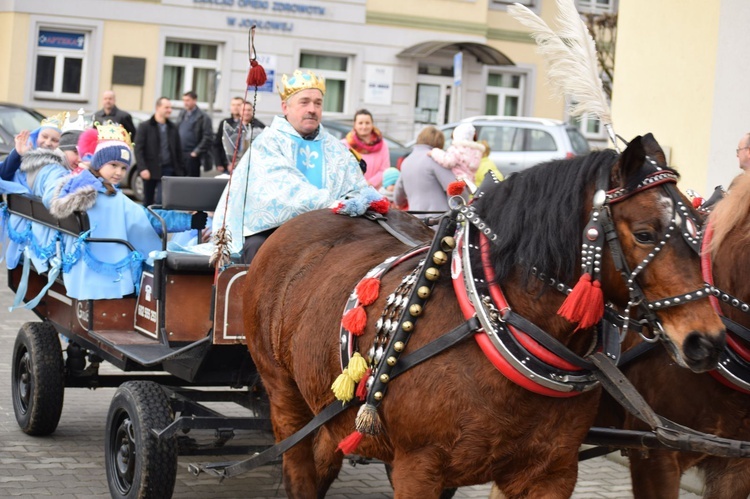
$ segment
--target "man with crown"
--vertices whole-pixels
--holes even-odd
[[[329,207],[344,199],[370,195],[369,187],[355,158],[342,143],[327,132],[321,124],[325,84],[324,79],[309,71],[296,70],[291,77],[283,75],[279,88],[283,116],[275,116],[270,126],[255,140],[236,168],[233,179],[220,198],[213,221],[214,234],[223,227],[226,213],[226,226],[231,237],[230,253],[241,253],[243,263],[249,263],[263,242],[281,224],[302,213]]]

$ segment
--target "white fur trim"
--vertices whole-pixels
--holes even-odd
[[[479,142],[459,140],[452,140],[451,145],[466,147],[478,150],[484,153],[485,146]]]

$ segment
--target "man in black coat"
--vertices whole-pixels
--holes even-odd
[[[103,93],[102,100],[103,108],[98,111],[94,114],[94,121],[104,124],[108,121],[121,124],[131,136],[131,141],[135,143],[136,135],[136,130],[130,114],[125,111],[121,110],[115,105],[116,100],[114,91],[108,90]]]
[[[161,177],[166,176],[185,176],[184,162],[178,128],[168,119],[172,111],[171,101],[165,97],[157,99],[155,112],[153,116],[139,125],[137,133],[139,139],[135,144],[135,151],[138,173],[144,181],[144,203],[147,207],[152,204],[161,202]]]
[[[193,91],[187,91],[182,98],[184,107],[177,121],[182,148],[183,157],[187,176],[199,177],[202,163],[209,171],[213,165],[211,154],[211,150],[213,142],[213,133],[211,119],[197,105],[197,94]]]
[[[236,129],[241,117],[241,112],[243,101],[243,97],[232,97],[230,104],[230,117],[221,120],[214,136],[213,145],[213,157],[215,166],[219,172],[225,172],[232,158],[227,158],[222,139],[223,135],[224,125],[227,122],[231,128]]]

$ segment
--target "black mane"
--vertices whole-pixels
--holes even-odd
[[[592,192],[600,168],[610,168],[618,156],[613,150],[604,150],[569,160],[551,161],[513,175],[491,188],[475,203],[478,214],[487,222],[499,237],[492,246],[492,259],[498,281],[502,281],[515,266],[520,266],[528,277],[532,267],[569,284],[577,274],[576,267],[580,251],[582,231],[586,223],[584,209],[591,200],[586,198],[586,191]]]

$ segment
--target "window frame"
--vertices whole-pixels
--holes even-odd
[[[227,46],[221,41],[189,38],[183,35],[172,35],[168,34],[163,37],[159,62],[160,74],[160,80],[159,85],[160,91],[159,95],[164,95],[165,66],[180,67],[184,68],[183,81],[183,87],[179,94],[179,98],[170,100],[173,107],[183,109],[182,96],[187,92],[193,90],[192,85],[195,69],[213,69],[215,74],[221,74],[223,59],[223,54]],[[216,46],[216,59],[200,59],[166,55],[167,44],[171,42],[211,46]],[[214,91],[214,102],[210,103],[205,95],[198,94],[198,106],[203,109],[216,105],[219,98],[219,82],[217,78],[217,85]]]
[[[580,13],[597,14],[617,13],[617,0],[605,0],[609,4],[604,7],[597,5],[598,0],[576,0],[576,8]]]
[[[492,0],[488,0],[488,8],[491,10],[500,10],[505,11],[510,6],[516,3],[517,0]],[[518,0],[521,3],[537,14],[541,11],[541,4],[544,0]]]
[[[484,106],[485,112],[487,109],[487,96],[494,95],[498,97],[498,111],[489,115],[506,116],[524,116],[526,111],[525,106],[528,76],[526,72],[518,71],[496,70],[489,69],[485,78],[486,85],[485,86]],[[520,78],[519,87],[512,87],[490,86],[488,80],[490,75],[517,76]],[[505,107],[505,99],[508,97],[517,97],[517,114],[511,115],[499,114],[499,111],[504,111]]]
[[[325,79],[327,85],[329,80],[344,80],[344,94],[342,100],[342,109],[333,111],[323,111],[327,114],[340,115],[346,115],[350,113],[349,108],[353,93],[353,74],[354,56],[351,54],[335,52],[323,50],[307,49],[304,48],[299,50],[297,57],[298,62],[297,67],[303,72],[309,70]],[[304,55],[317,56],[327,56],[341,58],[346,61],[346,70],[342,71],[322,69],[313,67],[303,66],[302,59]]]
[[[30,107],[45,107],[55,109],[68,109],[73,102],[78,107],[95,107],[98,102],[96,91],[99,87],[100,73],[95,65],[100,63],[103,27],[103,21],[92,21],[61,23],[59,17],[31,15],[29,19],[29,29],[31,34],[28,38],[27,52],[31,57],[30,63],[26,65],[26,81],[31,82],[26,88],[24,104]],[[50,31],[85,34],[85,56],[81,58],[81,84],[80,91],[76,94],[57,92],[35,91],[37,56],[50,54],[55,52],[65,54],[66,49],[58,48],[38,47],[38,39],[41,31]],[[62,79],[58,88],[62,90]],[[75,55],[71,50],[68,54]],[[62,75],[62,67],[59,74]]]

